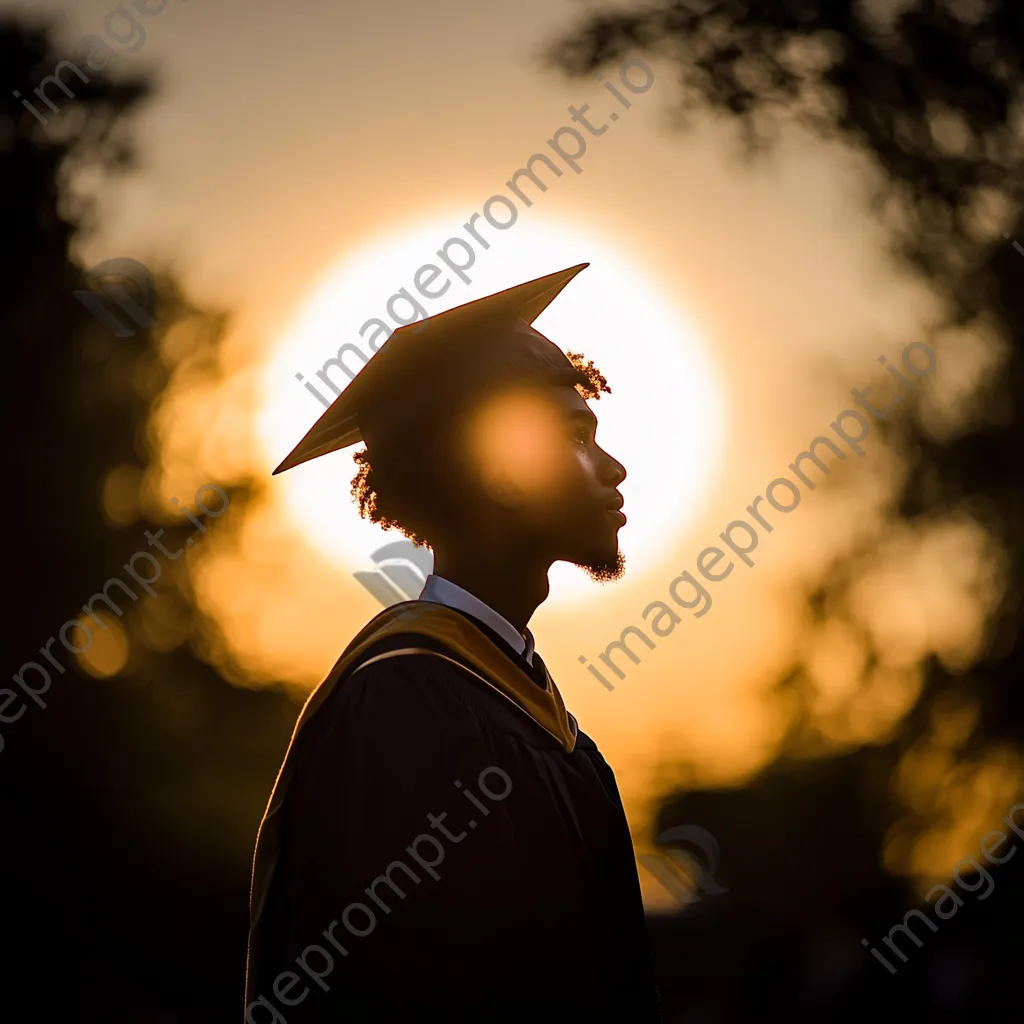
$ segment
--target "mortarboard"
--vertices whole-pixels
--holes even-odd
[[[497,380],[528,376],[582,378],[561,349],[530,325],[578,272],[590,265],[584,263],[524,283],[396,329],[274,471],[275,475],[312,459],[367,440],[367,435],[379,435],[384,425],[409,424],[429,406],[444,410],[459,391],[465,392],[486,379]]]

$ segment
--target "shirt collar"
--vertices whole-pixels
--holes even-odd
[[[444,605],[461,611],[472,616],[491,628],[531,665],[534,652],[534,638],[528,628],[523,635],[502,616],[472,594],[459,586],[440,576],[432,574],[427,577],[419,599]]]

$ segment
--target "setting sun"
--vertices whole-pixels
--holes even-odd
[[[444,272],[439,252],[459,219],[455,216],[427,221],[409,230],[347,252],[306,297],[267,364],[263,378],[264,403],[257,428],[271,469],[305,432],[385,339],[385,332],[420,315],[415,302],[430,315],[579,262],[591,264],[534,324],[564,350],[582,351],[606,376],[613,391],[593,406],[599,418],[598,443],[625,465],[629,475],[622,486],[629,522],[619,537],[632,570],[642,569],[675,539],[700,511],[723,450],[726,412],[721,388],[705,342],[679,306],[661,290],[654,275],[583,230],[550,222],[518,225],[506,235],[496,235],[470,268],[451,273],[450,288],[429,275],[430,290],[444,295],[432,300],[417,292],[412,281],[424,282],[417,270],[431,260]],[[288,515],[312,545],[338,565],[354,571],[369,565],[371,553],[396,536],[360,519],[348,493],[355,468],[348,453],[340,453],[300,466],[274,482]],[[553,602],[584,599],[596,590],[579,570],[559,563],[551,572]]]

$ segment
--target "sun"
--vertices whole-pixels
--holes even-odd
[[[613,391],[591,405],[599,419],[597,442],[625,466],[629,475],[621,486],[628,520],[619,537],[630,575],[651,566],[700,511],[725,443],[725,399],[708,347],[683,312],[645,273],[640,258],[627,258],[577,226],[548,220],[517,224],[504,235],[492,231],[488,250],[478,244],[475,263],[464,272],[469,284],[450,273],[451,285],[439,299],[425,299],[412,283],[418,269],[430,263],[446,269],[435,254],[453,236],[466,237],[458,215],[437,218],[345,253],[302,302],[297,317],[274,348],[263,375],[263,403],[257,426],[269,473],[325,410],[307,384],[331,401],[336,395],[316,374],[347,343],[344,361],[354,374],[372,354],[373,326],[361,337],[358,329],[373,317],[397,327],[387,311],[389,300],[403,288],[431,315],[491,293],[582,262],[590,263],[537,319],[534,326],[565,350],[581,351],[602,370]],[[350,573],[373,568],[372,552],[402,537],[359,518],[349,487],[356,469],[349,450],[326,455],[275,477],[272,485],[290,520],[318,552]],[[552,567],[550,603],[581,602],[602,592],[579,568],[559,563]],[[390,303],[396,317],[412,317],[412,307],[405,298]],[[443,279],[420,275],[432,292],[443,288]],[[349,380],[334,366],[328,375],[341,388]]]

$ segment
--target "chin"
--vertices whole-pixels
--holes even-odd
[[[621,551],[616,546],[610,554],[593,556],[573,561],[595,582],[603,583],[612,582],[622,578],[625,572],[625,559]]]

